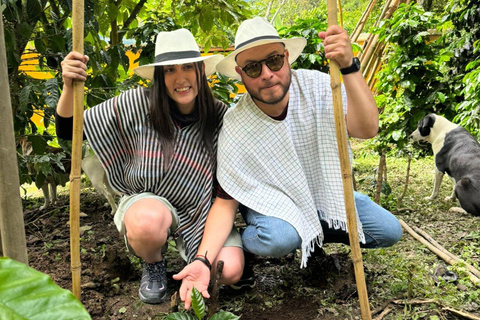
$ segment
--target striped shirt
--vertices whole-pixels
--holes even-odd
[[[180,219],[180,224],[174,236],[182,236],[188,261],[192,260],[196,253],[202,237],[207,215],[211,205],[215,179],[216,161],[211,160],[201,141],[199,122],[195,122],[182,128],[175,126],[176,138],[173,155],[167,168],[165,166],[162,148],[156,132],[150,124],[149,115],[149,102],[144,88],[140,87],[125,92],[85,112],[85,133],[89,142],[105,169],[111,186],[122,194],[129,195],[145,192],[152,192],[167,199],[176,209]],[[227,108],[217,100],[215,106],[221,120]],[[214,132],[214,159],[216,159],[217,137],[223,121]]]

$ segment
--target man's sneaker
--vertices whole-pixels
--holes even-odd
[[[244,269],[240,280],[236,283],[229,286],[233,289],[238,290],[249,288],[253,288],[255,286],[256,282],[255,280],[253,268],[254,264],[254,255],[248,252],[244,251],[245,260],[245,264]]]
[[[144,263],[143,268],[142,276],[140,284],[139,293],[139,297],[143,302],[151,304],[158,304],[164,301],[166,296],[167,288],[166,265],[165,259],[158,262],[150,263]]]

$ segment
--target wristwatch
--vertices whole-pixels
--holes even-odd
[[[357,57],[354,57],[352,61],[352,64],[348,67],[340,69],[341,74],[344,75],[345,75],[359,71],[361,66],[360,61]]]

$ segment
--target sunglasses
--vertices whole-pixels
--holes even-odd
[[[272,71],[279,71],[283,67],[284,63],[285,54],[277,54],[270,56],[265,59],[249,63],[242,68],[239,68],[244,71],[247,76],[251,78],[256,78],[260,76],[262,72],[262,62]]]

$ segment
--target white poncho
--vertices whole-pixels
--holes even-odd
[[[315,243],[322,247],[324,237],[320,220],[328,222],[329,226],[338,229],[346,230],[346,217],[342,177],[339,159],[335,128],[332,96],[329,76],[318,71],[292,70],[292,77],[288,113],[284,120],[278,122],[262,112],[255,104],[250,95],[246,94],[237,104],[225,114],[223,128],[219,137],[217,179],[224,190],[231,196],[242,204],[262,214],[282,219],[294,226],[302,240],[302,258],[301,267],[306,266],[307,260],[314,248]],[[362,226],[357,216],[359,237],[361,242],[365,242]],[[346,114],[346,95],[342,86],[342,97],[344,110]]]

